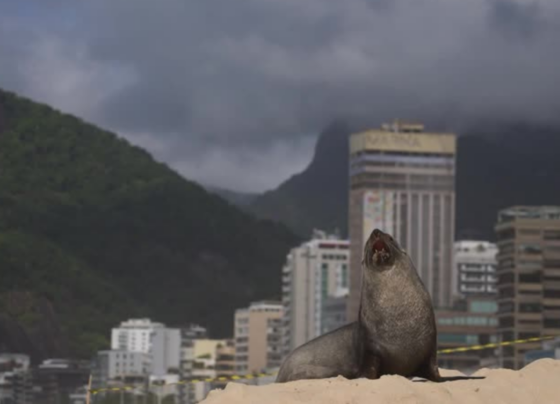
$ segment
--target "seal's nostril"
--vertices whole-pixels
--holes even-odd
[[[379,237],[380,234],[380,230],[378,229],[374,229],[373,232],[374,237]]]

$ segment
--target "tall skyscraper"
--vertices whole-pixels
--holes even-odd
[[[393,235],[412,258],[421,277],[432,297],[435,307],[449,307],[452,301],[452,262],[455,214],[455,170],[456,136],[449,133],[426,133],[421,124],[405,124],[398,122],[383,125],[381,130],[370,130],[352,135],[350,141],[349,233],[350,241],[350,293],[348,305],[348,320],[353,321],[357,316],[361,283],[361,262],[364,244],[374,228],[378,228]]]
[[[496,257],[498,250],[495,244],[485,241],[464,240],[455,242],[454,247],[454,264],[453,283],[455,291],[462,297],[473,296],[497,296],[496,282],[497,284],[496,268],[497,264]]]
[[[514,207],[500,211],[498,215],[498,222],[495,228],[497,236],[499,252],[498,259],[498,301],[499,333],[503,341],[553,335],[560,335],[560,207],[541,206],[543,207]],[[524,365],[524,352],[541,348],[541,342],[528,343],[502,347],[503,364],[504,368],[519,369]]]
[[[315,230],[311,240],[291,250],[288,255],[283,271],[282,285],[284,313],[283,328],[283,356],[287,355],[290,351],[323,333],[325,315],[331,314],[324,311],[325,303],[329,297],[341,297],[348,294],[348,283],[349,245],[347,240],[340,240],[336,235],[328,235],[321,231]]]

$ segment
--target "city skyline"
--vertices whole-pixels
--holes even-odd
[[[560,0],[345,0],[153,1],[0,0],[0,404],[195,404],[205,401],[239,403],[243,401],[341,401],[349,392],[356,402],[384,396],[395,402],[441,400],[464,401],[467,387],[474,400],[556,400],[554,376],[560,375],[560,186],[560,97]],[[407,290],[388,240],[371,240],[376,228],[391,236],[414,268],[414,291]],[[297,379],[328,374],[336,379],[257,387],[274,383],[281,367]],[[364,287],[361,280],[387,277],[400,283],[388,293],[383,282]],[[473,380],[450,385],[461,373]],[[412,375],[430,375],[424,384],[412,379]],[[364,298],[373,297],[372,309],[364,310]],[[383,273],[368,278],[368,272],[381,268]],[[421,345],[411,350],[410,337]],[[369,266],[371,255],[382,260]]]

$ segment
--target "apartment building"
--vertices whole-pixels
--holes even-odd
[[[465,240],[455,242],[454,247],[454,266],[453,283],[455,290],[455,294],[463,298],[471,296],[497,296],[497,290],[496,285],[497,281],[496,268],[497,264],[496,257],[498,250],[497,245],[487,241]]]
[[[206,328],[196,324],[191,324],[181,329],[181,340],[179,372],[179,376],[180,380],[190,380],[195,378],[194,368],[195,352],[195,341],[208,338]],[[189,383],[187,383],[178,385],[178,404],[193,404],[197,402],[196,396],[197,392],[194,385]]]
[[[292,350],[323,333],[324,327],[326,302],[331,303],[330,298],[340,297],[348,294],[348,288],[349,244],[347,240],[342,240],[336,235],[330,235],[322,231],[314,230],[312,239],[291,250],[287,256],[282,275],[282,300],[284,311],[282,346],[284,357]],[[327,314],[327,321],[332,320]],[[341,322],[345,323],[345,315]]]
[[[498,241],[498,299],[499,333],[503,341],[544,336],[560,335],[560,206],[516,206],[499,211],[495,229]],[[503,347],[503,367],[517,369],[523,366],[525,353],[540,348],[540,341]]]
[[[111,349],[145,353],[149,355],[151,359],[149,374],[157,376],[163,376],[171,370],[173,372],[178,372],[180,363],[181,347],[181,333],[179,329],[167,328],[164,324],[150,321],[152,320],[144,318],[141,319],[131,319],[120,324],[120,326],[112,329],[111,338]]]
[[[134,379],[137,380],[142,380],[148,376],[151,363],[149,354],[141,352],[135,352],[123,350],[106,350],[97,352],[93,360],[92,367],[92,388],[104,388],[108,386],[120,386],[126,380]]]
[[[474,345],[494,343],[498,341],[497,329],[498,323],[496,314],[497,310],[497,304],[494,297],[471,297],[457,302],[453,308],[447,309],[440,309],[435,311],[438,334],[438,350],[459,348]],[[462,352],[444,353],[438,355],[438,365],[443,368],[458,370],[467,374],[482,367],[497,367],[499,363],[496,358],[496,349],[491,347],[486,349]]]
[[[260,372],[264,370],[279,367],[282,359],[282,323],[283,307],[280,302],[272,301],[253,302],[249,307],[236,310],[234,322],[235,350],[235,369],[237,373],[245,373]]]

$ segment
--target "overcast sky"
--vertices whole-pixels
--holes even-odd
[[[111,130],[144,147],[186,176],[203,183],[243,191],[260,191],[271,188],[309,163],[318,132],[337,116],[366,121],[375,126],[396,117],[442,123],[450,128],[487,117],[556,123],[560,122],[560,0],[251,0],[0,0],[0,86],[75,114]]]

